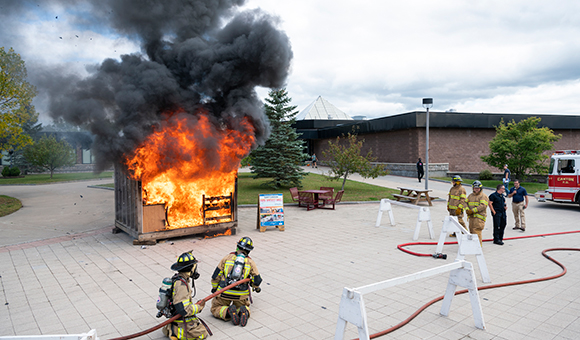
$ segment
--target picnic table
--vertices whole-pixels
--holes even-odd
[[[300,202],[306,204],[307,210],[312,210],[324,206],[324,202],[321,206],[319,203],[320,201],[319,194],[326,194],[333,192],[330,190],[320,190],[304,190],[298,191]]]
[[[428,189],[424,189],[405,187],[397,187],[401,190],[399,194],[393,194],[397,201],[403,200],[407,200],[416,205],[421,201],[426,201],[432,207],[431,198],[428,193],[433,190]]]

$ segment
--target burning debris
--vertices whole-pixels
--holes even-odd
[[[278,20],[258,10],[238,11],[244,0],[164,0],[143,2],[138,0],[94,0],[86,2],[95,22],[106,22],[120,34],[141,41],[142,52],[121,56],[121,60],[107,59],[95,68],[89,77],[82,79],[72,76],[57,77],[52,73],[44,79],[50,95],[51,116],[88,129],[94,136],[93,151],[100,171],[114,164],[121,165],[124,174],[139,183],[144,206],[162,204],[165,210],[164,228],[180,228],[222,222],[224,213],[219,209],[203,210],[203,197],[234,197],[237,172],[240,160],[269,136],[269,125],[255,91],[256,86],[275,88],[283,86],[287,76],[292,55],[288,37],[275,27]],[[63,0],[54,2],[69,3]]]

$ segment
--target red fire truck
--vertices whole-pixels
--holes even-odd
[[[540,202],[551,201],[563,203],[573,203],[580,204],[580,150],[566,150],[562,151],[556,151],[551,157],[550,165],[548,175],[548,190],[535,193],[536,199]]]

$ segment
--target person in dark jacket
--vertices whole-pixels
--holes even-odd
[[[504,232],[507,222],[507,212],[506,214],[507,207],[504,194],[505,188],[503,184],[499,184],[496,188],[496,192],[492,193],[489,197],[490,204],[489,206],[492,213],[493,219],[493,238],[494,236],[493,244],[503,245],[504,244],[503,240]]]
[[[422,161],[421,158],[419,158],[417,164],[416,162],[417,171],[418,181],[421,182],[421,180],[424,175],[424,166]]]

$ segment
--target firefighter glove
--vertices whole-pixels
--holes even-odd
[[[468,209],[467,211],[466,209],[466,213],[469,215],[472,215],[473,213],[473,211]]]
[[[461,215],[462,211],[462,209],[461,208],[457,208],[455,211],[456,216],[457,215]]]
[[[212,288],[211,292],[212,294],[216,292],[217,290],[217,288]]]
[[[198,301],[195,303],[203,308],[205,305],[206,301],[202,299]]]
[[[259,293],[261,292],[261,288],[259,287],[254,287],[253,290],[254,292]]]

